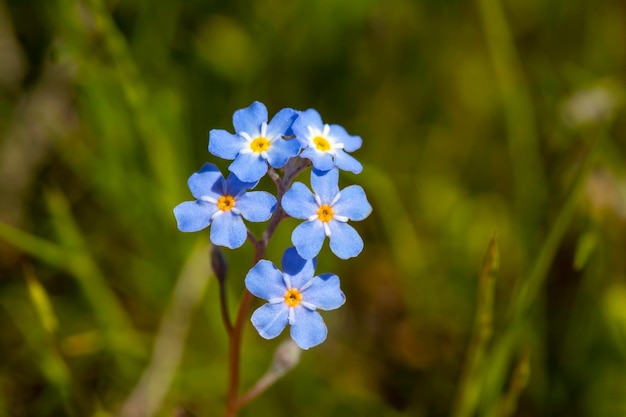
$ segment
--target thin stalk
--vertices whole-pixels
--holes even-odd
[[[244,325],[254,296],[246,289],[241,299],[234,326],[231,326],[229,330],[229,375],[226,416],[235,416],[238,409],[237,405],[239,378],[240,351]],[[253,245],[255,249],[255,253],[253,265],[263,258],[266,248],[266,244],[262,241],[257,240],[248,230],[248,239]],[[275,212],[270,223],[273,224],[278,213]],[[225,309],[225,299],[222,303],[222,308]]]
[[[202,300],[210,281],[210,274],[206,266],[206,243],[202,242],[195,248],[179,274],[167,309],[160,324],[153,347],[150,361],[132,392],[123,405],[118,415],[120,417],[150,417],[156,415],[173,382],[184,353],[186,340],[194,314]]]
[[[241,341],[243,332],[243,328],[254,296],[246,289],[242,297],[234,327],[230,335],[229,352],[229,380],[228,387],[226,417],[233,417],[237,415],[238,407],[238,392],[240,356]],[[262,255],[257,253],[255,256],[256,261],[261,259]]]
[[[498,412],[497,417],[510,417],[515,413],[520,395],[526,387],[530,376],[530,351],[526,348],[513,371],[508,389],[498,406]]]
[[[240,408],[248,403],[257,397],[273,384],[276,379],[272,376],[266,374],[248,391],[238,399],[236,404],[237,408]]]
[[[479,370],[484,358],[487,345],[491,339],[493,326],[494,295],[496,274],[499,268],[499,254],[497,244],[496,235],[490,241],[479,278],[476,312],[473,331],[468,349],[464,367],[461,375],[457,394],[451,416],[456,417],[468,417],[474,414],[480,394],[480,385],[478,384]]]
[[[487,407],[484,414],[489,417],[496,416],[498,412],[496,404],[504,384],[505,372],[508,368],[513,351],[519,347],[519,342],[524,332],[528,329],[527,322],[532,305],[536,300],[548,276],[549,269],[554,259],[562,241],[573,220],[585,182],[595,163],[600,152],[602,142],[605,137],[608,126],[604,125],[599,130],[581,164],[567,197],[560,210],[545,239],[527,278],[521,282],[509,306],[505,330],[492,350],[490,361],[488,365],[481,397]]]
[[[280,189],[282,182],[282,181],[279,175],[274,169],[270,167],[268,170],[268,175],[272,180],[274,182],[278,189]]]
[[[240,408],[261,394],[289,371],[298,365],[302,351],[293,340],[287,339],[278,346],[274,353],[274,357],[266,373],[258,380],[256,384],[240,397],[238,401],[238,408]]]
[[[229,333],[229,375],[225,417],[235,417],[240,407],[247,403],[239,401],[238,392],[240,368],[240,354],[243,331],[254,296],[246,289],[242,296],[234,325]],[[252,234],[248,232],[248,238],[255,248],[255,253],[252,265],[254,265],[264,257],[269,242],[279,223],[288,216],[284,211],[281,204],[282,198],[293,180],[297,174],[311,165],[310,161],[293,158],[285,168],[285,174],[282,180],[272,168],[268,171],[270,176],[274,181],[277,187],[277,206],[267,227],[260,239],[256,239]]]
[[[500,0],[478,0],[478,10],[494,72],[494,80],[500,97],[505,123],[507,141],[510,153],[515,191],[516,212],[523,215],[518,233],[523,237],[527,250],[535,248],[539,237],[533,234],[541,220],[542,210],[547,196],[545,176],[540,154],[540,141],[537,133],[536,118],[531,95],[524,73],[524,68],[515,44],[515,40],[506,16],[505,10]]]

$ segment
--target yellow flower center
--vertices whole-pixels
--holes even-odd
[[[323,205],[319,207],[318,212],[318,219],[322,221],[323,222],[327,222],[333,219],[333,209],[328,205]]]
[[[268,150],[270,146],[270,142],[267,138],[263,137],[258,137],[250,143],[250,147],[253,152],[260,153]]]
[[[299,290],[295,289],[296,288],[292,288],[287,290],[284,296],[285,303],[290,307],[294,307],[300,304],[302,299],[302,295]]]
[[[330,150],[331,146],[327,139],[324,139],[326,138],[320,136],[316,136],[313,140],[313,142],[318,150],[324,152]]]
[[[224,195],[226,196],[221,196],[217,202],[217,206],[219,210],[225,211],[229,211],[233,209],[235,205],[235,198],[229,195]]]

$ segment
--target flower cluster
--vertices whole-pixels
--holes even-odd
[[[348,222],[363,220],[371,213],[371,207],[362,188],[354,185],[339,190],[339,169],[359,174],[363,167],[350,153],[361,147],[362,138],[348,134],[342,126],[325,124],[316,110],[299,111],[288,108],[282,109],[270,121],[265,105],[255,101],[249,107],[235,111],[233,118],[234,133],[219,129],[210,130],[208,149],[211,154],[232,161],[227,169],[231,172],[226,179],[214,164],[207,163],[189,178],[188,185],[195,200],[181,203],[173,210],[180,231],[195,232],[210,226],[210,239],[213,244],[233,249],[241,247],[248,238],[264,253],[265,247],[280,220],[288,216],[303,220],[293,231],[291,236],[293,245],[284,252],[281,271],[268,260],[259,259],[245,277],[246,288],[254,295],[269,302],[252,313],[252,323],[262,337],[270,339],[278,336],[289,323],[292,338],[303,350],[318,345],[326,339],[327,329],[317,310],[331,310],[339,307],[346,301],[335,274],[315,274],[316,259],[327,237],[331,252],[343,260],[357,256],[363,250],[363,241],[357,232]],[[250,222],[270,221],[261,240],[256,240],[244,223],[244,219]],[[252,191],[264,175],[270,176],[277,186],[277,197],[265,191]],[[311,165],[310,188],[300,182],[291,183],[296,175]]]

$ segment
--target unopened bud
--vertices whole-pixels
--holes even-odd
[[[223,283],[225,280],[227,275],[228,265],[226,258],[223,252],[219,246],[212,246],[210,252],[211,266],[215,275],[220,283]]]
[[[302,351],[292,339],[287,339],[278,346],[274,354],[274,357],[268,373],[274,374],[278,377],[283,376],[282,375],[295,367],[299,362]]]

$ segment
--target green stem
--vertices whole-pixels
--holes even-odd
[[[485,369],[487,373],[484,385],[482,398],[489,409],[485,412],[487,416],[494,416],[498,414],[497,405],[504,382],[505,374],[514,351],[519,348],[519,341],[527,328],[526,323],[532,304],[536,299],[547,278],[549,270],[558,249],[575,215],[581,193],[584,188],[585,182],[598,157],[603,139],[606,133],[607,126],[602,126],[594,139],[586,156],[582,162],[567,198],[560,210],[539,252],[535,262],[526,280],[522,280],[510,305],[505,326],[505,330],[492,350],[490,363]]]
[[[467,356],[461,376],[457,394],[451,416],[456,417],[468,417],[474,414],[480,393],[478,379],[480,375],[479,368],[483,361],[486,347],[492,335],[492,331],[494,296],[496,274],[499,267],[499,254],[495,235],[491,240],[483,264],[478,285],[478,298],[473,332],[467,352]]]
[[[505,12],[500,0],[478,0],[478,7],[499,94],[504,115],[507,140],[512,166],[517,214],[523,217],[518,231],[524,239],[527,251],[537,246],[537,236],[533,234],[541,220],[542,210],[546,198],[545,177],[540,155],[540,147],[531,95],[524,76],[522,61],[516,49],[515,42],[506,18]]]

